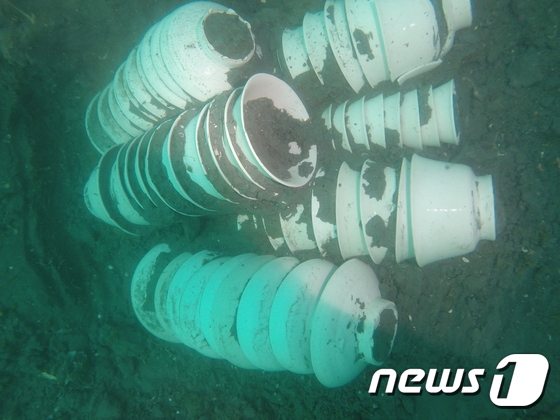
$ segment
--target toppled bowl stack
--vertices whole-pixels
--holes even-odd
[[[481,239],[495,240],[494,196],[491,175],[475,176],[471,168],[465,165],[437,161],[414,155],[411,162],[403,158],[399,178],[396,169],[367,159],[360,168],[352,168],[344,161],[336,171],[331,168],[320,168],[314,180],[311,191],[302,202],[292,207],[291,212],[263,218],[263,226],[272,246],[277,250],[285,245],[293,253],[318,250],[322,256],[336,261],[361,256],[369,256],[374,263],[380,264],[388,253],[399,262],[415,257],[419,266],[472,252]]]
[[[163,120],[176,116],[183,110],[190,107],[197,107],[223,92],[231,90],[246,79],[246,71],[235,71],[246,66],[254,55],[256,47],[250,24],[237,15],[235,11],[216,3],[207,1],[194,1],[179,8],[151,27],[123,64],[118,68],[112,81],[92,99],[86,113],[86,128],[90,141],[101,154],[116,144],[123,143],[142,134]]]
[[[195,216],[233,212],[247,208],[257,200],[261,206],[267,201],[279,203],[286,199],[287,190],[302,187],[312,179],[317,161],[317,146],[303,137],[302,125],[309,119],[306,109],[295,93],[286,83],[271,75],[261,73],[251,77],[243,89],[220,95],[198,112],[191,110],[184,111],[173,120],[168,120],[130,141],[113,147],[104,154],[85,186],[84,195],[87,207],[98,218],[129,233],[139,233],[138,227],[168,223],[175,214]]]
[[[351,381],[369,364],[381,365],[390,354],[397,330],[398,316],[395,304],[381,298],[378,279],[370,266],[358,260],[349,260],[339,267],[324,259],[313,259],[300,263],[296,258],[249,254],[225,257],[206,250],[193,254],[173,251],[167,244],[159,244],[146,254],[136,268],[131,285],[131,297],[134,310],[141,323],[155,336],[171,342],[180,342],[209,357],[224,359],[241,368],[274,371],[286,370],[300,374],[314,373],[322,384],[329,387],[341,386]]]
[[[382,81],[390,80],[402,83],[409,78],[433,69],[441,63],[441,57],[447,53],[452,45],[456,31],[470,26],[472,21],[471,0],[442,0],[442,9],[445,19],[437,20],[434,5],[428,0],[326,0],[323,11],[305,14],[302,26],[292,29],[284,29],[280,51],[280,64],[293,79],[312,71],[322,84],[343,79],[357,93],[367,84],[373,89]],[[439,42],[445,34],[446,38],[443,45]]]
[[[428,85],[402,94],[398,92],[389,96],[379,95],[366,100],[364,96],[353,102],[346,101],[337,106],[330,105],[322,114],[326,128],[333,133],[333,147],[337,150],[345,150],[352,153],[366,151],[374,159],[377,148],[385,149],[392,145],[405,146],[420,150],[427,146],[439,147],[441,143],[458,144],[459,136],[456,126],[456,117],[455,84],[452,80],[434,89]]]

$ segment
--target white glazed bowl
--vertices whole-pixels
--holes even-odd
[[[475,176],[470,167],[466,165],[435,161],[414,155],[411,162],[410,183],[410,204],[412,237],[414,244],[414,253],[419,266],[423,266],[432,262],[466,254],[474,250],[480,239],[495,240],[495,227],[494,200],[491,175]]]
[[[294,29],[285,29],[282,34],[282,51],[286,65],[292,79],[296,78],[300,75],[309,71],[310,65],[304,39],[303,27],[301,26]]]
[[[332,116],[332,125],[334,129],[339,135],[340,141],[334,140],[336,146],[339,144],[341,144],[342,149],[352,152],[351,146],[349,141],[346,124],[346,109],[349,101],[345,101],[337,107],[336,107]],[[334,148],[338,150],[338,147]]]
[[[189,194],[190,200],[185,200],[185,196],[178,191],[170,180],[163,156],[165,149],[165,142],[169,137],[170,130],[173,126],[173,120],[168,120],[155,127],[148,144],[145,159],[145,168],[147,181],[149,186],[168,207],[178,213],[189,216],[198,216],[210,213],[214,211],[207,203],[206,196],[203,192],[197,195]],[[187,176],[184,179],[190,179],[190,189],[200,188],[192,179]],[[188,168],[185,161],[184,167]],[[183,151],[183,160],[185,160]]]
[[[138,76],[143,86],[150,96],[150,101],[155,102],[164,109],[166,114],[170,116],[174,115],[180,111],[180,109],[176,107],[170,102],[168,101],[160,94],[159,89],[164,83],[160,80],[156,80],[157,76],[154,71],[149,51],[146,51],[144,46],[145,44],[149,48],[149,44],[140,43],[134,51],[135,53],[135,58],[134,60]],[[133,59],[130,56],[128,60]]]
[[[123,79],[125,89],[128,89],[129,96],[133,102],[146,111],[148,115],[152,117],[156,121],[160,121],[164,119],[169,118],[173,115],[172,111],[154,97],[145,84],[147,82],[145,76],[140,74],[137,55],[138,47],[132,50],[124,64]]]
[[[374,263],[380,264],[384,258],[390,244],[388,237],[388,228],[390,220],[396,208],[395,201],[395,196],[397,189],[397,178],[395,169],[376,163],[370,160],[366,160],[363,165],[360,175],[359,192],[360,196],[359,201],[362,232],[371,258]]]
[[[272,148],[262,147],[260,143],[268,141],[257,133],[248,133],[247,128],[248,118],[258,118],[258,115],[251,115],[246,112],[246,106],[252,100],[267,99],[271,101],[278,112],[285,112],[294,119],[304,121],[309,120],[309,115],[302,101],[289,85],[277,77],[264,73],[258,73],[250,78],[246,84],[239,99],[241,107],[242,123],[237,129],[242,129],[252,156],[256,161],[263,175],[283,185],[290,187],[300,187],[308,183],[314,175],[317,158],[317,148],[315,144],[298,144],[288,138],[281,138],[281,132],[276,140],[284,143],[274,144]],[[270,121],[262,120],[255,125],[269,125]],[[297,140],[304,140],[300,136]]]
[[[162,151],[162,163],[166,172],[167,178],[175,190],[187,201],[195,205],[197,205],[194,199],[189,196],[187,183],[189,175],[186,173],[184,161],[184,153],[186,141],[186,128],[193,119],[196,120],[197,116],[189,111],[184,111],[175,119],[163,144]]]
[[[360,179],[360,173],[351,169],[347,163],[343,162],[338,173],[338,179],[336,191],[336,220],[338,236],[338,240],[341,256],[345,259],[369,254],[368,249],[363,236],[359,205],[360,193],[359,189]]]
[[[224,358],[211,348],[202,331],[200,313],[201,298],[207,283],[215,272],[232,257],[220,257],[216,258],[216,254],[206,251],[201,251],[190,258],[186,263],[181,266],[174,277],[168,298],[168,311],[172,327],[176,335],[183,343],[206,356],[219,359]],[[177,292],[177,296],[170,294]]]
[[[163,58],[161,48],[161,37],[163,26],[164,26],[161,21],[152,27],[153,29],[149,42],[151,60],[153,67],[158,79],[162,82],[164,91],[168,94],[164,96],[167,101],[170,102],[179,109],[184,109],[193,105],[196,101],[178,85],[169,72],[166,64]],[[163,91],[159,93],[163,95]]]
[[[418,67],[436,60],[440,54],[439,31],[434,8],[430,0],[402,0],[398,1],[388,0],[377,0],[375,3],[382,28],[385,48],[390,74],[393,81],[403,74]]]
[[[227,274],[221,274],[218,269],[207,284],[202,297],[201,306],[208,306],[203,313],[207,314],[201,319],[207,323],[204,332],[206,338],[212,337],[209,342],[215,351],[234,365],[248,369],[255,369],[256,367],[245,355],[240,345],[235,331],[237,327],[236,320],[239,304],[243,291],[253,275],[263,266],[275,258],[269,255],[261,255],[247,254],[248,258],[243,257],[242,263],[235,265]],[[233,257],[230,261],[234,260],[238,257]]]
[[[84,200],[87,208],[90,212],[93,215],[104,222],[115,227],[119,227],[111,218],[105,206],[99,187],[99,180],[98,176],[99,172],[99,165],[95,167],[87,181],[84,188]]]
[[[401,94],[402,93],[398,92],[390,96],[383,98],[384,119],[385,129],[395,131],[399,136],[399,146],[403,147],[402,146],[401,129]]]
[[[161,44],[161,51],[163,59],[171,75],[177,84],[187,93],[198,100],[204,102],[225,91],[230,91],[233,87],[228,80],[228,76],[232,68],[240,67],[249,61],[255,53],[256,45],[249,23],[239,17],[234,11],[216,3],[205,1],[196,1],[184,5],[168,16],[162,21]],[[205,31],[209,19],[213,19],[213,14],[222,14],[241,23],[241,25],[229,25],[230,30],[234,30],[231,40],[241,36],[250,38],[251,46],[242,57],[229,57],[213,46]],[[228,29],[224,27],[223,36],[227,33]]]
[[[459,134],[456,127],[456,93],[454,80],[450,80],[450,81],[434,89],[433,90],[433,94],[435,118],[437,123],[439,138],[440,142],[442,142],[457,145],[459,142]]]
[[[277,359],[284,368],[294,373],[305,374],[314,373],[311,361],[310,339],[313,314],[323,286],[336,268],[333,263],[320,259],[311,259],[300,264],[288,274],[278,289],[271,308],[269,326],[271,346]]]
[[[364,108],[365,119],[367,131],[368,139],[371,147],[377,145],[386,148],[385,135],[385,124],[384,117],[385,113],[384,106],[384,100],[383,95],[378,95],[365,101]]]
[[[155,312],[154,299],[154,292],[161,272],[155,272],[155,267],[163,262],[166,264],[173,258],[169,245],[165,244],[159,244],[150,250],[142,259],[137,266],[133,275],[131,283],[131,299],[133,308],[137,317],[144,327],[151,333],[157,337],[170,342],[180,342],[176,337],[172,330],[166,325],[161,324]]]
[[[321,12],[311,13],[306,13],[304,17],[302,26],[303,30],[304,42],[309,61],[314,72],[321,83],[324,84],[323,71],[327,58],[328,52],[330,48],[322,11]]]
[[[359,63],[365,77],[369,85],[373,88],[379,83],[390,78],[385,59],[385,55],[381,29],[379,25],[374,3],[369,0],[346,0],[345,2],[347,19],[353,47]]]
[[[166,303],[165,307],[167,320],[176,337],[184,344],[210,357],[220,357],[207,346],[202,349],[197,345],[196,337],[202,335],[199,326],[196,322],[199,321],[198,314],[198,302],[202,293],[202,289],[205,283],[201,282],[191,281],[191,278],[203,267],[217,259],[220,261],[214,264],[215,270],[220,264],[221,260],[217,257],[217,254],[207,251],[201,251],[184,260],[178,267],[171,278],[166,295]],[[210,351],[203,353],[203,349]]]
[[[226,342],[220,330],[223,326],[223,323],[228,321],[221,316],[229,317],[233,308],[234,313],[237,306],[237,302],[228,302],[222,311],[220,307],[222,294],[221,289],[223,281],[229,274],[238,269],[243,267],[243,264],[257,256],[254,254],[242,254],[231,258],[215,270],[211,277],[207,282],[202,294],[199,307],[200,321],[201,330],[206,340],[212,349],[222,357],[230,360],[235,360],[235,364],[241,367],[251,369],[256,367],[246,359],[238,346],[231,349],[226,349]]]
[[[361,146],[369,150],[369,144],[365,119],[365,97],[361,97],[361,98],[349,104],[346,108],[346,128],[348,137],[352,147]]]
[[[441,143],[440,144],[437,122],[433,93],[433,89],[431,85],[427,85],[418,89],[418,99],[419,107],[420,125],[422,141],[423,146],[432,146],[439,147]]]
[[[125,218],[119,211],[113,190],[113,183],[112,179],[118,155],[123,145],[117,145],[105,152],[101,158],[99,164],[92,173],[84,189],[84,198],[86,206],[91,213],[105,222],[120,229],[125,232],[134,235],[138,234],[140,226],[133,223]],[[121,198],[128,200],[128,197],[119,197],[119,201]],[[132,205],[129,201],[127,204]],[[121,192],[124,196],[124,191]]]
[[[355,57],[352,42],[351,35],[349,31],[344,0],[326,0],[324,7],[324,20],[329,43],[339,67],[343,75],[351,87],[355,92],[359,92],[366,82],[365,77],[358,61]]]
[[[320,252],[323,257],[330,256],[334,247],[338,253],[336,217],[336,210],[333,206],[332,199],[332,191],[335,187],[336,183],[337,174],[334,174],[334,179],[327,178],[325,170],[321,168],[317,172],[317,174],[313,182],[313,186],[311,200],[311,212],[313,232],[315,241]]]
[[[327,387],[336,387],[344,385],[352,380],[369,364],[380,365],[389,355],[396,335],[398,315],[394,304],[380,298],[378,279],[372,269],[365,263],[353,258],[340,266],[329,279],[322,292],[313,316],[310,342],[313,370],[318,380]]]
[[[140,212],[141,209],[137,206],[135,201],[130,195],[126,189],[124,181],[124,169],[122,166],[125,162],[124,158],[127,150],[128,143],[125,143],[119,150],[116,160],[112,167],[110,178],[110,195],[113,203],[116,207],[118,211],[125,219],[131,223],[139,225],[150,225],[142,216]]]
[[[115,118],[109,106],[109,101],[108,97],[110,84],[104,88],[97,101],[97,115],[102,128],[112,141],[116,144],[124,143],[133,137],[125,131]]]
[[[116,95],[115,83],[108,84],[107,100],[111,114],[115,120],[121,126],[125,132],[133,138],[141,135],[144,131],[137,126],[132,123],[128,117],[123,111],[117,100]]]
[[[397,222],[395,236],[395,254],[396,262],[399,263],[414,256],[414,251],[412,237],[410,202],[410,161],[403,157],[399,178],[397,208]]]
[[[132,125],[143,131],[149,130],[157,120],[144,109],[140,105],[125,86],[124,73],[125,61],[116,71],[112,84],[116,101],[121,110]]]
[[[180,109],[184,109],[187,105],[187,101],[172,90],[167,85],[162,79],[158,70],[155,66],[153,59],[154,55],[161,54],[159,47],[159,36],[157,43],[152,41],[155,30],[161,36],[161,31],[162,23],[159,22],[148,30],[141,41],[138,46],[138,54],[137,59],[148,82],[149,86],[146,87],[153,89],[154,97],[161,101],[165,105],[169,107],[174,107]],[[156,50],[152,53],[152,45]],[[184,92],[179,88],[178,93]],[[191,98],[189,102],[193,102]]]
[[[175,332],[171,325],[170,319],[168,315],[168,292],[174,276],[178,270],[187,260],[191,258],[192,254],[187,252],[183,252],[170,261],[161,272],[154,291],[153,290],[154,309],[157,319],[164,329],[173,333],[174,337],[177,341],[181,341]]]
[[[293,257],[280,257],[272,260],[261,267],[251,278],[247,284],[240,299],[237,313],[236,328],[239,344],[247,357],[257,368],[269,371],[285,370],[274,354],[270,341],[269,324],[271,307],[278,288],[288,273],[298,265],[299,261]]]
[[[416,89],[415,89],[402,95],[401,112],[401,127],[400,136],[402,145],[419,150],[423,149],[419,115],[419,103]]]
[[[445,55],[451,48],[454,40],[455,32],[461,29],[470,27],[472,23],[472,11],[471,0],[443,0],[442,2],[448,33],[442,49],[441,56]]]
[[[317,247],[313,233],[311,211],[311,199],[309,198],[303,201],[307,204],[297,204],[293,210],[293,212],[285,216],[280,215],[280,220],[283,236],[289,249],[293,253],[300,251],[307,251],[316,249]]]
[[[188,170],[189,175],[192,181],[202,188],[206,194],[219,200],[226,200],[216,189],[208,178],[199,151],[197,139],[199,135],[205,136],[202,132],[203,125],[209,105],[206,105],[197,116],[190,121],[185,129],[185,136],[184,163]]]

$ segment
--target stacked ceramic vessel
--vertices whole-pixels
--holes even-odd
[[[374,88],[382,81],[390,80],[401,83],[409,78],[433,69],[441,63],[441,58],[451,48],[456,30],[471,26],[472,16],[470,0],[441,0],[443,18],[438,20],[436,10],[430,0],[327,0],[322,11],[306,14],[300,27],[284,30],[280,50],[280,61],[288,74],[293,78],[312,72],[322,84],[327,80],[345,80],[356,93],[367,85]],[[440,40],[445,36],[443,46]]]
[[[337,106],[330,105],[323,114],[326,128],[333,132],[333,147],[338,150],[345,150],[349,152],[368,152],[374,157],[375,149],[379,147],[384,149],[393,145],[405,146],[420,150],[427,146],[439,147],[441,143],[458,144],[459,134],[456,129],[455,100],[455,82],[452,80],[434,89],[428,85],[402,94],[398,92],[389,96],[379,95],[366,100],[364,96],[353,102],[346,101]]]
[[[206,1],[195,1],[182,6],[150,28],[136,48],[132,50],[126,61],[118,68],[112,82],[92,99],[86,112],[86,129],[91,142],[98,151],[103,152],[116,144],[122,143],[142,134],[163,120],[171,118],[187,108],[200,105],[221,93],[233,89],[237,83],[246,80],[246,72],[238,71],[247,65],[254,55],[256,46],[250,25],[232,10],[217,3]],[[235,45],[230,40],[235,38]]]
[[[195,254],[175,252],[166,244],[160,244],[148,252],[137,266],[131,283],[131,296],[134,309],[139,320],[151,333],[164,340],[182,343],[207,356],[226,360],[241,368],[274,371],[286,370],[301,374],[314,373],[321,383],[329,387],[341,386],[352,380],[369,364],[380,365],[389,356],[396,333],[398,317],[394,303],[381,298],[377,277],[368,265],[358,260],[351,260],[338,267],[324,259],[312,259],[302,263],[293,257],[277,257],[266,255],[244,254],[232,257],[224,257],[210,251],[202,251]]]
[[[102,220],[129,233],[139,233],[140,226],[168,224],[175,214],[194,216],[235,212],[250,207],[256,202],[262,205],[267,202],[279,203],[286,199],[287,190],[302,187],[313,178],[317,157],[317,147],[302,137],[297,128],[310,117],[296,94],[286,83],[271,75],[261,73],[251,77],[244,88],[220,95],[198,112],[191,110],[184,111],[173,120],[168,120],[130,141],[113,147],[104,154],[88,180],[83,194],[89,211]],[[266,111],[266,118],[260,115]]]
[[[367,159],[361,168],[354,169],[344,162],[337,171],[320,169],[313,182],[312,190],[305,200],[292,208],[290,213],[281,213],[276,217],[264,217],[263,222],[264,229],[272,246],[277,250],[285,246],[293,253],[318,250],[323,257],[336,261],[361,256],[369,256],[374,263],[380,264],[388,253],[399,262],[415,257],[419,266],[472,252],[481,239],[495,240],[494,196],[491,175],[475,176],[471,169],[465,165],[437,161],[414,155],[411,161],[403,159],[399,177],[396,169]]]

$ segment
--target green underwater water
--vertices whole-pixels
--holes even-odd
[[[139,260],[154,245],[168,241],[192,252],[208,248],[231,256],[244,252],[271,253],[266,238],[236,234],[233,216],[184,221],[135,238],[94,219],[83,204],[83,187],[99,157],[88,141],[84,126],[84,113],[91,97],[105,86],[149,27],[185,2],[173,0],[103,1],[13,0],[0,5],[0,419],[223,418],[436,418],[558,418],[560,414],[560,358],[559,251],[560,103],[560,46],[558,30],[560,6],[556,0],[473,0],[473,26],[458,32],[453,47],[439,68],[399,86],[386,84],[380,92],[406,91],[425,84],[439,85],[452,78],[456,80],[461,144],[422,151],[422,156],[470,165],[477,175],[492,174],[496,201],[497,241],[481,241],[473,253],[421,267],[413,261],[398,264],[390,260],[373,267],[381,282],[382,295],[396,304],[399,311],[399,328],[391,356],[385,366],[400,372],[410,368],[486,369],[479,395],[368,395],[368,389],[375,367],[368,367],[353,382],[341,388],[327,389],[311,375],[243,370],[223,361],[206,358],[182,345],[166,343],[149,334],[136,319],[130,301],[130,279]],[[550,371],[545,394],[536,406],[516,411],[494,407],[488,395],[497,362],[512,353],[541,353],[549,359]],[[264,52],[264,67],[272,72],[275,65],[272,49],[282,27],[299,25],[306,11],[320,10],[323,1],[235,0],[222,1],[250,22]],[[345,86],[330,86],[326,99],[313,85],[297,86],[298,93],[319,109],[355,95]],[[398,151],[396,158],[412,157],[411,150]]]

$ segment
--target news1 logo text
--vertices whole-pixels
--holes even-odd
[[[436,369],[429,369],[428,373],[422,369],[407,369],[399,376],[395,370],[384,368],[376,371],[373,375],[368,392],[373,395],[378,395],[381,391],[386,395],[393,395],[396,389],[401,393],[407,395],[420,395],[424,390],[430,394],[435,395],[443,394],[452,395],[460,393],[464,395],[474,395],[480,393],[481,388],[479,380],[486,376],[485,369],[472,369],[467,372],[463,369],[444,369],[440,372]],[[514,369],[508,386],[504,380],[504,375],[500,373],[495,373],[492,378],[489,397],[494,405],[503,408],[526,408],[536,405],[544,394],[549,372],[549,362],[542,354],[512,354],[503,358],[496,366],[497,372],[504,372],[510,369]],[[381,383],[387,383],[383,390]]]

